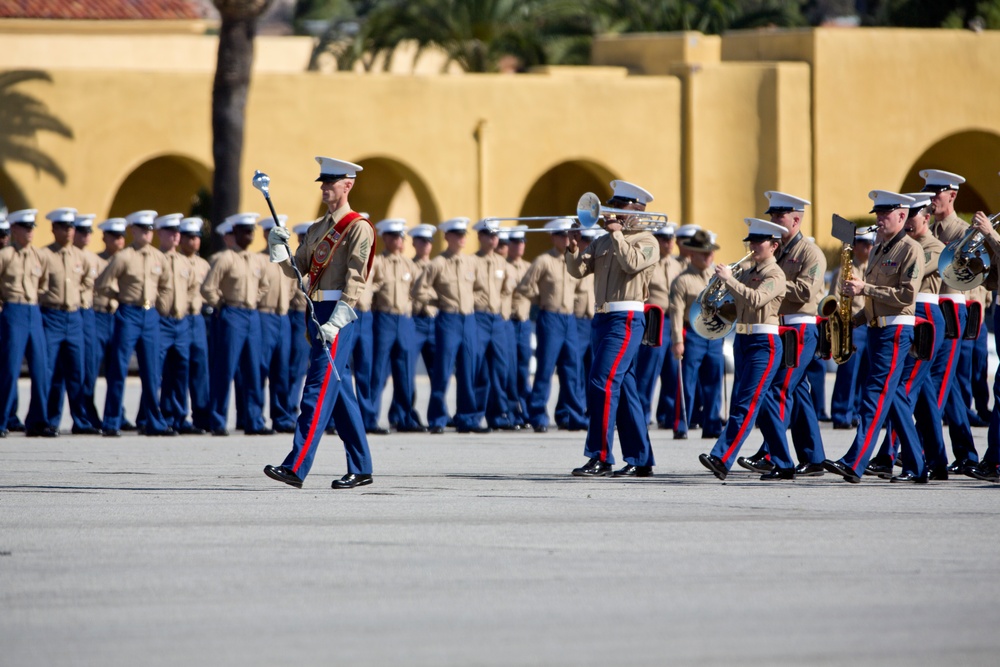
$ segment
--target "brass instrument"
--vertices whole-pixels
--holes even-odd
[[[577,207],[577,217],[583,228],[589,228],[598,224],[602,217],[607,216],[625,217],[623,226],[628,229],[647,229],[651,231],[664,227],[668,221],[667,214],[654,212],[612,208],[602,205],[599,197],[595,193],[588,192],[580,197]]]
[[[819,314],[829,319],[826,331],[826,338],[832,357],[837,364],[842,364],[849,360],[856,349],[853,342],[852,311],[852,304],[853,298],[842,293],[839,298],[832,295],[826,297],[819,303]],[[841,255],[841,264],[840,281],[848,281],[853,279],[853,246],[845,245]]]
[[[726,284],[716,275],[711,278],[706,286],[692,305],[689,314],[689,322],[692,328],[701,336],[708,339],[717,339],[725,337],[734,328],[736,316],[735,301]],[[750,259],[753,253],[749,252],[743,258],[729,266],[733,273],[733,277],[738,280],[744,271],[743,263]]]
[[[985,238],[982,233],[972,228],[963,237],[948,244],[942,251],[939,257],[938,269],[944,283],[954,289],[965,291],[978,287],[985,281],[990,270],[991,261],[984,244]],[[1000,212],[988,218],[996,230],[1000,222],[996,222],[1000,216]]]

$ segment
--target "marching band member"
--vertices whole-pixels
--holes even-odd
[[[510,327],[511,331],[511,362],[508,375],[508,399],[512,405],[511,410],[511,418],[518,427],[525,427],[529,422],[527,399],[531,392],[530,369],[532,324],[530,318],[531,302],[515,289],[511,297]],[[526,244],[524,229],[516,228],[508,231],[508,249],[507,260],[510,266],[509,270],[515,282],[518,286],[530,267],[530,263],[523,259]]]
[[[415,329],[412,316],[413,304],[412,296],[418,271],[414,262],[403,254],[406,225],[405,219],[385,219],[375,226],[375,231],[381,235],[384,251],[375,257],[372,270],[374,330],[374,363],[372,384],[373,408],[376,415],[381,414],[381,400],[391,367],[393,390],[391,412],[399,415],[394,427],[401,432],[422,432],[427,431],[416,417],[413,402],[415,394],[414,361],[416,350],[414,345]]]
[[[186,317],[189,322],[190,332],[188,387],[190,396],[191,422],[184,421],[179,433],[199,435],[207,432],[211,429],[210,418],[211,410],[209,393],[210,385],[207,327],[207,320],[210,315],[205,313],[206,308],[200,289],[210,269],[209,263],[199,255],[204,223],[200,217],[189,217],[181,219],[179,227],[180,237],[178,250],[192,264],[193,282],[200,288],[195,290],[189,303],[188,313]]]
[[[971,382],[971,377],[959,375],[959,367],[962,339],[966,332],[969,313],[966,294],[941,282],[940,306],[946,319],[951,317],[957,320],[955,338],[945,340],[941,354],[936,356],[931,372],[935,383],[939,388],[938,402],[949,427],[949,434],[955,459],[948,472],[961,475],[978,464],[978,456],[968,418],[967,408],[962,404],[961,393],[958,384]],[[931,193],[934,222],[931,226],[932,233],[946,245],[964,236],[970,228],[956,215],[954,205],[960,185],[966,181],[962,176],[941,170],[925,169],[919,173],[925,181],[924,193]]]
[[[994,379],[993,390],[994,405],[989,424],[987,449],[981,462],[977,465],[966,469],[965,474],[974,478],[996,483],[1000,481],[1000,372],[996,372]],[[992,261],[992,267],[985,285],[996,294],[998,269],[1000,265],[1000,235],[993,227],[987,215],[979,210],[974,216],[972,226],[985,237],[985,247]],[[993,314],[996,349],[1000,350],[1000,306],[995,305]]]
[[[734,298],[736,309],[736,337],[734,343],[736,369],[729,416],[724,432],[719,437],[710,454],[700,454],[699,461],[720,480],[725,480],[737,453],[753,427],[759,413],[775,401],[775,393],[768,390],[777,375],[782,346],[778,333],[779,309],[786,292],[785,274],[773,258],[786,231],[782,225],[754,218],[746,218],[749,233],[745,239],[752,253],[751,266],[742,270],[737,279],[729,265],[716,265],[715,273],[724,283]],[[763,425],[763,435],[770,445],[770,457],[775,467],[761,476],[762,480],[795,478],[795,468],[787,449],[783,426],[770,422]]]
[[[868,375],[867,342],[867,322],[858,322],[853,329],[852,338],[856,350],[846,362],[837,366],[831,406],[832,427],[836,430],[847,430],[857,427],[861,393],[858,380]],[[852,275],[864,275],[870,254],[876,240],[877,226],[857,229],[853,248]],[[851,313],[857,322],[859,313],[864,309],[865,297],[859,294],[851,298]],[[841,295],[840,265],[833,274],[830,294],[839,300]]]
[[[825,456],[817,417],[806,380],[806,369],[818,346],[817,310],[824,293],[825,258],[821,250],[812,242],[804,238],[800,230],[805,208],[811,203],[804,199],[776,191],[764,192],[769,202],[767,212],[771,222],[785,228],[775,260],[785,275],[787,292],[781,302],[778,313],[782,326],[794,328],[798,342],[798,353],[794,367],[779,370],[769,390],[775,399],[763,406],[757,421],[762,431],[791,429],[798,460],[796,475],[817,476],[825,474],[822,464]],[[768,443],[766,439],[758,452],[749,459],[742,457],[736,461],[742,466],[755,472],[769,472],[775,465],[768,457]]]
[[[671,286],[670,301],[671,353],[679,365],[674,412],[661,423],[672,429],[674,439],[686,439],[699,390],[707,397],[706,414],[712,417],[703,424],[703,438],[718,437],[723,428],[720,418],[723,363],[723,338],[711,339],[702,336],[689,325],[690,308],[705,288],[714,272],[714,252],[720,248],[712,240],[709,232],[699,229],[678,244],[688,259],[688,264]]]
[[[578,251],[578,239],[571,237],[564,254],[570,274],[579,278],[594,274],[595,313],[592,331],[593,365],[587,385],[587,400],[590,418],[584,453],[589,459],[585,465],[571,471],[574,476],[591,477],[612,475],[614,457],[611,449],[616,423],[625,466],[614,472],[615,476],[651,477],[655,461],[635,384],[635,361],[645,328],[643,313],[652,268],[658,260],[658,245],[650,232],[627,228],[628,218],[621,220],[612,215],[604,225],[608,234],[592,242],[585,251]],[[609,207],[642,212],[654,196],[640,186],[616,179],[610,183],[614,193],[608,202]]]
[[[268,388],[268,398],[271,426],[277,433],[295,433],[295,412],[288,402],[290,391],[288,370],[290,365],[291,345],[293,341],[289,314],[292,294],[301,292],[293,278],[286,276],[278,265],[265,261],[263,265],[267,273],[269,288],[261,296],[257,305],[261,326],[260,378],[262,383],[266,381]],[[268,234],[276,223],[273,217],[268,217],[259,222],[263,233]],[[281,226],[288,220],[286,216],[278,215]]]
[[[677,259],[684,269],[689,265],[690,252],[689,249],[685,247],[684,243],[690,241],[696,232],[702,229],[699,225],[693,224],[685,224],[678,227],[675,232],[675,238],[677,246],[678,255]]]
[[[579,395],[581,365],[579,331],[574,313],[574,308],[579,280],[569,270],[565,252],[570,242],[569,234],[574,222],[571,218],[558,218],[544,224],[551,238],[552,249],[535,259],[517,286],[517,295],[539,306],[536,317],[536,366],[533,384],[527,404],[528,421],[536,433],[547,432],[549,424],[548,407],[553,371],[558,372],[561,398],[567,415],[560,426],[574,430],[586,429],[584,407]]]
[[[296,276],[291,260],[304,276],[308,271],[308,288],[319,326],[309,323],[311,345],[309,366],[291,451],[280,466],[265,466],[264,473],[273,479],[300,488],[311,467],[323,430],[332,418],[339,436],[345,444],[348,473],[331,483],[333,489],[350,489],[372,483],[372,463],[363,421],[354,392],[343,378],[358,330],[354,308],[366,288],[375,250],[376,238],[371,222],[351,209],[348,199],[361,166],[349,162],[317,156],[321,169],[318,181],[328,213],[308,229],[305,240],[297,249],[293,259],[286,244],[291,233],[285,228],[276,226],[269,232],[268,241],[271,262],[278,263],[290,278]]]
[[[869,374],[866,381],[859,416],[860,421],[853,445],[843,457],[835,461],[825,460],[824,467],[830,472],[841,476],[850,483],[859,483],[872,454],[877,436],[888,414],[894,411],[897,426],[912,428],[912,416],[908,412],[905,386],[900,382],[905,359],[912,342],[916,297],[923,272],[923,250],[917,242],[907,236],[904,228],[910,206],[916,202],[912,197],[883,190],[875,190],[868,193],[874,204],[872,212],[876,214],[878,244],[872,252],[865,275],[842,283],[842,290],[846,296],[865,295],[865,308],[855,321],[862,320],[869,322],[868,340]],[[901,437],[913,437],[909,432]]]
[[[437,227],[443,233],[447,244],[446,250],[433,259],[420,276],[417,286],[418,301],[439,309],[435,318],[435,356],[431,379],[431,395],[427,417],[430,434],[443,433],[448,420],[446,397],[449,381],[454,371],[456,378],[456,399],[457,407],[453,422],[459,432],[486,432],[477,419],[474,380],[478,342],[478,331],[474,314],[474,288],[477,270],[477,259],[463,253],[469,218],[460,217],[447,220]]]

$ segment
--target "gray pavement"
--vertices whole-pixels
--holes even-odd
[[[0,665],[265,665],[288,664],[433,665],[918,664],[996,665],[1000,609],[992,589],[998,567],[1000,486],[963,479],[919,487],[867,480],[855,486],[826,477],[766,484],[741,471],[720,484],[696,460],[710,441],[673,441],[665,431],[651,432],[658,461],[655,478],[578,480],[567,473],[582,462],[582,433],[372,436],[376,484],[353,491],[331,491],[329,482],[345,472],[339,439],[324,438],[305,489],[296,490],[263,477],[262,466],[279,463],[289,447],[289,436],[242,437],[26,439],[17,433],[0,442]],[[823,430],[829,454],[842,455],[853,434]],[[977,445],[985,446],[986,429],[976,429]],[[129,401],[138,401],[137,385],[129,383]]]

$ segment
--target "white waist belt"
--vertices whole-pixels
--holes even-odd
[[[601,313],[619,312],[634,311],[644,311],[644,303],[636,301],[622,301],[620,302],[607,302],[600,307],[597,311]]]
[[[939,304],[939,295],[931,293],[916,293],[916,303],[928,303]]]
[[[964,294],[941,294],[939,298],[942,300],[950,300],[955,303],[966,304],[966,298]]]
[[[736,332],[740,334],[758,334],[779,335],[779,326],[770,324],[754,324],[736,323],[735,328]]]
[[[316,290],[311,293],[311,299],[315,302],[324,302],[339,301],[342,296],[342,290]]]
[[[881,328],[891,326],[904,325],[915,326],[915,316],[900,316],[886,316],[874,318],[872,325]]]
[[[817,317],[811,315],[791,314],[787,315],[781,316],[782,324],[789,326],[792,326],[802,324],[811,324],[815,325],[817,321]]]

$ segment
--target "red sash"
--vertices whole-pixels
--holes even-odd
[[[309,273],[309,284],[310,294],[315,290],[333,255],[341,243],[348,228],[359,219],[363,219],[371,226],[371,222],[356,212],[352,211],[344,216],[330,231],[317,246],[312,255]],[[372,247],[368,257],[366,271],[363,277],[366,281],[371,269],[375,253],[375,240],[373,239]]]

